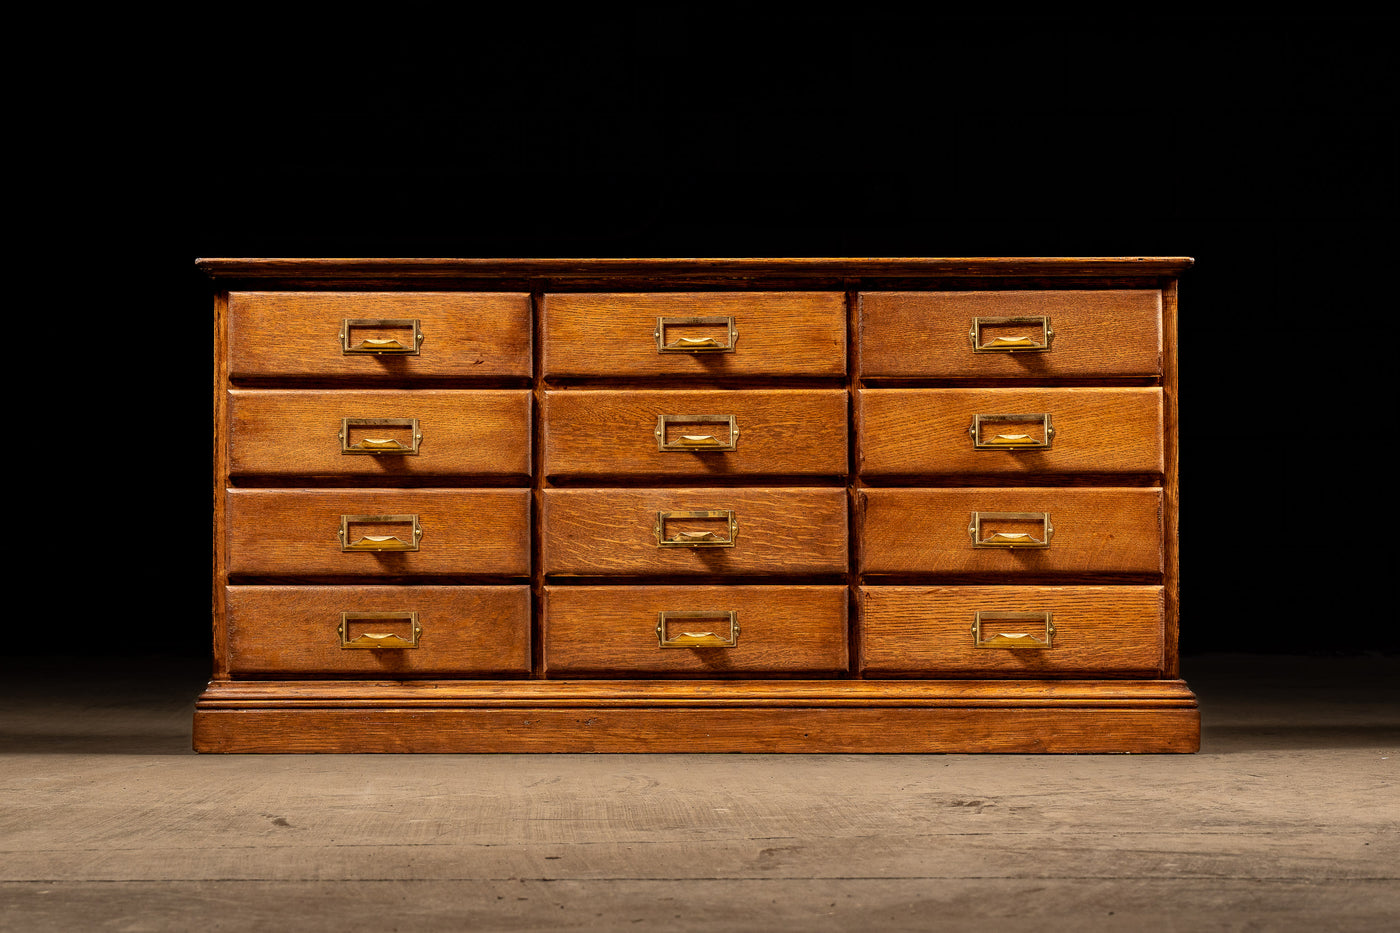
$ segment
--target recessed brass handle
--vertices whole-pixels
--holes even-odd
[[[1055,630],[1050,612],[979,611],[975,615],[971,630],[976,648],[1033,649],[1052,649]],[[984,624],[991,624],[992,632],[984,632]]]
[[[660,648],[736,647],[739,630],[736,610],[671,610],[659,612],[656,630]],[[675,620],[707,620],[727,621],[727,635],[722,635],[714,631],[681,631],[668,637],[668,622]]]
[[[977,512],[972,513],[968,530],[974,548],[1049,548],[1054,531],[1049,513],[1029,512]],[[1041,537],[1037,538],[1032,533],[1008,530],[1005,525],[1030,523],[1039,522],[1042,527]],[[984,532],[983,522],[993,526]]]
[[[341,649],[410,649],[418,647],[421,631],[417,611],[390,611],[386,612],[342,612],[338,631]],[[407,624],[408,636],[392,633],[363,631],[351,636],[351,622],[382,622],[395,621]]]
[[[419,319],[343,319],[339,336],[343,355],[418,355],[424,338]],[[381,331],[399,330],[409,332],[394,336],[365,336],[355,331]]]
[[[1034,414],[975,414],[968,431],[973,441],[974,450],[987,450],[1050,449],[1053,443],[1054,430],[1050,413]],[[1022,433],[1013,429],[1004,429],[1000,431],[984,431],[984,424],[1001,425],[1024,424],[1040,424],[1040,432]]]
[[[357,455],[418,455],[422,436],[417,419],[366,419],[344,418],[339,435],[342,454]],[[381,437],[361,436],[352,441],[352,429],[367,429],[389,428],[408,429],[399,431],[402,437]]]
[[[738,335],[734,316],[691,316],[687,317],[658,317],[654,334],[658,353],[734,353]],[[727,343],[722,342],[714,336],[702,336],[698,337],[684,336],[668,341],[666,331],[669,327],[712,326],[724,324]]]
[[[734,510],[692,510],[688,511],[658,511],[654,531],[658,546],[664,548],[726,548],[735,546],[738,528]],[[708,530],[684,530],[668,533],[666,526],[667,520],[724,519],[726,523],[728,538]]]
[[[718,452],[736,450],[739,433],[736,415],[659,415],[654,431],[659,451]],[[668,424],[689,425],[716,424],[726,424],[729,432],[725,438],[712,434],[683,434],[668,441]]]
[[[969,334],[973,352],[1042,352],[1049,351],[1055,335],[1048,316],[1015,316],[1011,317],[974,317]],[[1038,327],[1041,332],[1038,339],[1032,334],[984,334],[984,328],[990,328],[995,331],[1004,328],[1019,329],[1018,325],[1026,325],[1033,329]]]
[[[417,551],[423,534],[417,514],[367,514],[363,515],[342,515],[338,534],[343,552],[354,552]],[[350,525],[380,525],[405,524],[410,526],[406,531],[406,539],[397,535],[376,534],[355,536]]]

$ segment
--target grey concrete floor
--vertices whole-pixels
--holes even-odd
[[[205,665],[177,660],[111,663],[57,659],[10,662],[0,679],[0,930],[779,930],[1395,930],[1400,916],[1400,658],[1219,657],[1186,658],[1185,675],[1202,698],[1204,750],[1193,756],[196,756],[189,751],[190,717]]]

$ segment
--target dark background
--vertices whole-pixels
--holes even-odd
[[[61,117],[37,170],[13,181],[46,205],[47,234],[61,242],[54,273],[78,303],[97,302],[98,333],[155,337],[148,351],[77,340],[79,377],[97,392],[117,374],[127,401],[92,433],[157,438],[158,461],[124,449],[91,488],[114,490],[148,545],[105,547],[95,542],[117,522],[98,519],[90,541],[102,571],[75,584],[102,597],[95,618],[73,620],[54,651],[208,653],[210,285],[193,266],[196,256],[1195,256],[1181,287],[1182,651],[1352,652],[1400,650],[1390,593],[1389,519],[1380,482],[1394,392],[1378,391],[1393,364],[1397,152],[1396,18],[1230,18],[902,17],[870,12],[792,18],[701,8],[599,18],[533,10],[465,19],[313,24],[242,13],[103,54],[82,99]],[[96,638],[112,625],[143,633],[137,646]],[[75,537],[62,535],[49,553],[71,553]]]

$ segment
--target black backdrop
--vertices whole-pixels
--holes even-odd
[[[1392,457],[1383,441],[1394,394],[1377,391],[1392,352],[1397,160],[1395,18],[1235,18],[897,17],[865,12],[795,19],[716,10],[559,17],[542,9],[468,19],[292,25],[280,17],[222,13],[167,40],[149,37],[98,57],[82,117],[53,115],[56,144],[27,185],[59,222],[58,277],[104,335],[157,336],[158,355],[85,343],[74,364],[94,388],[117,381],[131,394],[96,434],[159,439],[158,459],[132,449],[104,459],[93,489],[114,489],[153,545],[93,546],[97,615],[69,623],[71,633],[138,628],[149,651],[208,652],[210,286],[193,267],[196,256],[1195,256],[1181,287],[1183,651],[1396,651],[1400,644],[1388,599],[1390,519],[1375,469]],[[57,650],[130,651],[97,637],[61,639]],[[67,536],[44,553],[72,555]]]

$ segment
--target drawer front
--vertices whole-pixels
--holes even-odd
[[[800,673],[806,675],[843,673],[848,665],[847,594],[844,586],[639,586],[635,587],[547,587],[545,591],[544,657],[549,676],[687,675],[721,678],[729,674]]]
[[[847,569],[847,500],[844,488],[764,489],[726,487],[722,488],[631,489],[545,489],[543,496],[543,558],[545,573],[560,575],[841,574]],[[700,517],[674,513],[718,513]],[[663,534],[656,535],[659,517]]]
[[[847,468],[847,394],[839,390],[720,390],[676,391],[561,390],[545,392],[543,408],[544,468],[552,477],[845,475]]]
[[[868,675],[959,675],[1033,677],[1048,675],[1161,675],[1164,662],[1164,588],[1155,586],[1020,587],[1012,586],[943,587],[860,587],[861,671]],[[973,628],[979,611],[982,647],[976,646]],[[1047,614],[1053,632],[1046,631]]]
[[[862,389],[858,394],[858,455],[862,474],[896,476],[1099,474],[1160,474],[1163,470],[1163,397],[1158,388],[991,389]],[[969,429],[978,424],[980,441],[988,449],[978,449]],[[1048,436],[1049,446],[995,446],[999,443],[1045,445]]]
[[[419,390],[415,391],[273,390],[230,390],[230,472],[234,475],[391,477],[425,475],[443,475],[508,477],[528,483],[531,469],[531,393],[527,390]]]
[[[527,675],[530,671],[530,591],[528,586],[324,586],[236,586],[225,589],[230,672],[240,676],[305,675],[387,678],[434,676]]]
[[[1080,291],[868,292],[860,295],[861,363],[865,376],[963,378],[1154,377],[1162,372],[1162,303],[1160,290]]]
[[[774,375],[841,376],[845,374],[846,308],[842,293],[759,293],[571,294],[546,295],[543,304],[543,367],[545,376],[669,376]]]
[[[1157,574],[1163,573],[1163,494],[1159,488],[1051,488],[991,487],[947,489],[864,488],[857,497],[860,572],[868,574],[966,575]]]
[[[229,374],[232,379],[267,377],[351,377],[368,380],[398,380],[407,377],[531,377],[532,365],[530,298],[525,294],[469,294],[440,292],[231,292],[228,307]],[[352,321],[349,333],[343,337],[343,324]]]
[[[460,490],[450,489],[385,489],[317,490],[235,489],[227,491],[227,556],[230,575],[308,575],[385,576],[430,574],[528,576],[530,551],[530,491],[523,489]],[[390,549],[403,544],[417,546],[417,550]],[[339,532],[348,525],[344,540]],[[414,519],[421,535],[414,534]]]

